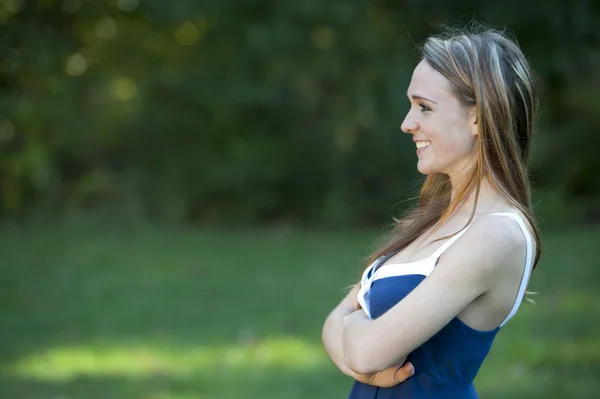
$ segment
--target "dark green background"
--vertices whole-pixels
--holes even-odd
[[[0,76],[0,210],[6,218],[97,208],[131,217],[213,224],[298,223],[322,226],[378,226],[404,207],[397,202],[416,193],[418,186],[413,143],[398,129],[409,106],[405,93],[416,59],[415,47],[445,24],[461,26],[474,19],[515,36],[532,63],[540,92],[540,123],[534,141],[531,169],[538,213],[550,223],[590,223],[599,221],[600,157],[595,156],[600,142],[599,2],[553,1],[452,1],[186,1],[182,0],[38,1],[7,0],[0,8],[2,26]]]
[[[2,0],[0,12],[0,399],[345,398],[352,384],[328,359],[319,339],[322,322],[357,277],[382,227],[407,206],[420,187],[414,144],[399,128],[408,108],[406,90],[416,59],[416,47],[443,25],[463,26],[473,19],[516,36],[533,67],[540,92],[540,122],[534,138],[530,172],[534,191],[534,208],[540,221],[544,254],[529,288],[537,293],[504,328],[475,382],[483,398],[596,398],[600,389],[600,306],[599,287],[600,197],[600,3],[596,1],[470,1],[408,0],[404,1],[228,0]]]

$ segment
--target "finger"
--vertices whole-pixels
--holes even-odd
[[[395,379],[397,383],[400,383],[406,380],[411,377],[414,373],[414,367],[410,362],[406,362],[395,371],[394,376]]]

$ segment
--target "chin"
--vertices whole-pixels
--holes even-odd
[[[417,163],[417,171],[424,175],[428,175],[434,173],[436,173],[436,171],[431,168],[431,167],[427,165],[423,165],[419,162],[420,163]]]
[[[424,175],[437,174],[448,174],[448,168],[444,165],[437,164],[420,160],[417,164],[417,168],[418,172]]]

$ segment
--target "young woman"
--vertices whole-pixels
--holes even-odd
[[[515,43],[498,31],[488,30],[477,33],[463,32],[428,38],[424,45],[421,62],[415,67],[407,94],[411,107],[401,127],[416,143],[419,172],[427,176],[420,193],[418,206],[399,221],[383,245],[373,254],[360,282],[328,317],[323,328],[323,342],[331,358],[341,371],[355,379],[349,398],[445,398],[478,398],[473,381],[501,327],[515,314],[524,296],[530,275],[540,256],[539,236],[531,209],[529,180],[526,167],[537,104],[530,69],[524,55]]]

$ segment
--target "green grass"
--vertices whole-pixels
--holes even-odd
[[[179,228],[56,227],[16,228],[7,226],[0,229],[1,256],[0,327],[0,399],[70,399],[307,398],[346,398],[352,381],[338,372],[328,359],[319,339],[324,318],[343,296],[343,289],[357,277],[374,232],[201,231]],[[600,388],[600,269],[597,264],[600,230],[547,232],[544,237],[545,255],[529,289],[538,292],[535,305],[524,305],[514,319],[503,328],[475,383],[483,398],[596,398]]]

